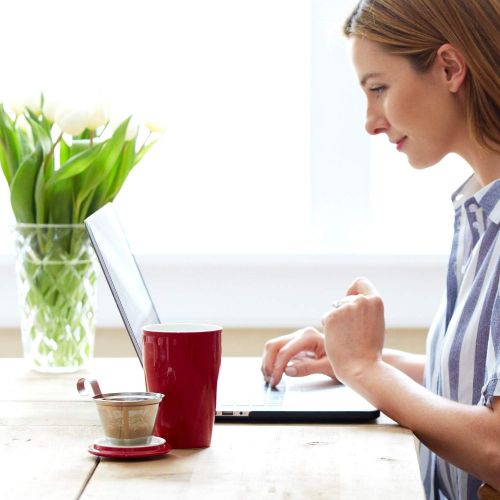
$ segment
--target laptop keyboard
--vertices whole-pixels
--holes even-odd
[[[286,390],[285,380],[282,380],[279,385],[271,389],[267,384],[258,385],[254,390],[250,391],[241,390],[229,392],[226,387],[224,393],[225,397],[222,403],[224,406],[241,407],[267,407],[265,406],[277,407],[282,406]]]
[[[259,402],[253,403],[253,406],[280,406],[282,405],[285,393],[285,384],[280,384],[275,388],[270,388],[270,386],[265,386],[265,393],[264,393],[260,403]]]

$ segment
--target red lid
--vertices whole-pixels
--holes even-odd
[[[88,449],[89,453],[101,457],[121,459],[134,459],[151,457],[163,455],[169,452],[172,448],[164,439],[154,436],[151,444],[138,446],[114,446],[107,443],[105,439],[99,439],[90,445]]]

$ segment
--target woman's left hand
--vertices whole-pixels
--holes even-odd
[[[372,283],[364,278],[357,278],[349,288],[345,297],[323,316],[322,320],[325,337],[325,346],[326,352],[338,378],[343,382],[348,383],[349,378],[358,376],[368,368],[382,359],[385,329],[383,301]]]

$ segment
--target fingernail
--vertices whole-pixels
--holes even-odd
[[[297,368],[295,366],[291,365],[292,366],[288,366],[285,370],[286,375],[291,376],[296,376],[298,372]]]
[[[268,384],[272,387],[276,386],[275,385],[274,381],[274,377],[270,377],[268,381]]]

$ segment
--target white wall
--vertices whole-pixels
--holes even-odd
[[[405,327],[428,327],[437,308],[445,282],[445,258],[432,256],[383,256],[301,255],[264,255],[260,256],[191,256],[187,257],[167,256],[138,256],[138,260],[162,320],[167,321],[201,320],[220,323],[226,327],[295,327],[320,324],[321,317],[333,301],[341,296],[354,277],[364,275],[373,281],[385,300],[387,326],[392,328]],[[0,328],[19,325],[16,297],[14,257],[0,255]],[[98,294],[97,326],[120,326],[121,320],[106,284],[101,278]]]

